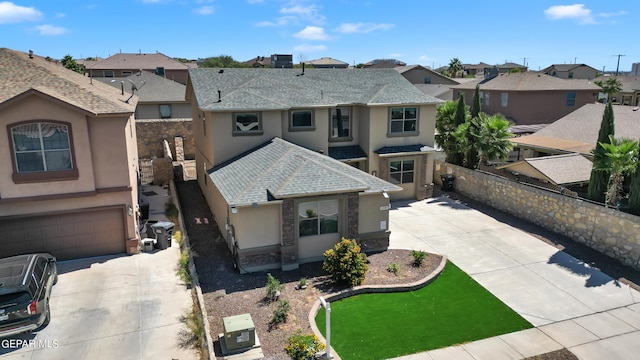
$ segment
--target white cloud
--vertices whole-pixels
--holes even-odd
[[[425,62],[432,62],[436,60],[435,58],[432,58],[426,55],[422,55],[418,57],[419,60]]]
[[[326,21],[326,17],[320,13],[319,9],[315,4],[307,5],[297,4],[292,1],[291,6],[282,8],[278,11],[282,14],[294,16],[303,20],[318,24],[322,24]]]
[[[40,35],[47,36],[57,36],[62,35],[68,32],[68,30],[62,27],[60,27],[46,24],[44,25],[40,25],[35,27],[40,33]]]
[[[342,23],[337,29],[338,32],[345,33],[369,33],[373,31],[380,30],[387,30],[393,27],[393,24],[389,24],[359,23]]]
[[[257,23],[256,26],[260,27],[279,26],[285,26],[290,24],[291,23],[295,22],[296,18],[290,16],[287,16],[283,17],[277,18],[275,22],[266,21],[262,21]]]
[[[598,17],[609,18],[619,16],[627,15],[629,13],[626,11],[617,11],[619,12],[605,13],[598,13],[597,15]]]
[[[250,4],[254,4],[261,3],[264,1],[262,0],[248,0],[246,1]]]
[[[214,7],[212,6],[204,6],[194,9],[194,13],[198,14],[199,15],[208,15],[214,13]]]
[[[62,18],[66,17],[66,14],[62,13],[57,13],[54,15],[58,18]]]
[[[320,45],[300,44],[302,45],[295,46],[293,50],[295,51],[293,52],[300,52],[304,53],[315,52],[327,51],[327,47],[324,45]]]
[[[163,0],[143,0],[143,3],[159,3]]]
[[[301,31],[293,35],[299,39],[308,40],[314,40],[318,41],[327,40],[329,37],[325,32],[323,28],[314,26],[308,26]]]
[[[392,53],[388,56],[393,59],[397,59],[403,57],[403,54],[399,53]]]
[[[585,8],[583,4],[574,4],[572,5],[560,5],[552,6],[545,10],[544,11],[545,15],[550,19],[554,20],[571,19],[577,19],[580,23],[587,24],[591,24],[595,23],[590,9]]]
[[[42,13],[34,8],[30,7],[19,6],[7,1],[2,1],[4,2],[0,2],[0,24],[18,23],[28,21],[39,21],[42,17]]]

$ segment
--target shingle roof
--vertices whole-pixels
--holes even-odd
[[[131,93],[131,84],[129,80],[134,82],[139,89],[136,93],[140,103],[151,102],[186,102],[185,98],[186,86],[182,84],[154,74],[147,71],[142,71],[129,76],[125,78],[96,78],[93,80],[99,80],[121,90],[121,81],[124,81],[124,86],[125,92]]]
[[[312,151],[278,138],[274,139],[214,168],[209,176],[228,204],[237,206],[268,202],[270,197],[281,198],[352,192],[367,192],[400,191],[401,188],[353,167],[333,159],[328,156]]]
[[[92,70],[110,70],[121,69],[125,70],[132,69],[154,69],[158,67],[163,67],[167,70],[186,70],[190,68],[190,66],[184,64],[161,53],[143,54],[145,53],[118,53],[102,61],[98,62],[92,66]]]
[[[359,159],[367,157],[366,153],[361,149],[359,145],[354,145],[350,146],[345,146],[329,147],[328,151],[328,155],[332,158],[338,160]]]
[[[248,69],[236,68],[228,69],[208,68],[190,69],[189,74],[199,109],[207,111],[262,110],[280,110],[303,107],[322,107],[354,104],[371,105],[406,104],[438,104],[444,101],[423,94],[394,69],[365,70],[361,69],[352,69],[337,72],[332,69],[306,69],[303,76],[301,69],[274,69],[260,68]],[[218,90],[222,94],[219,102]]]
[[[590,80],[582,79],[564,79],[540,73],[532,72],[524,72],[520,73],[508,73],[499,75],[489,80],[481,79],[458,85],[452,86],[452,89],[474,89],[478,83],[481,90],[512,91],[539,91],[560,90],[564,91],[571,90],[591,90],[598,91],[602,89]]]
[[[563,72],[572,70],[579,67],[588,67],[594,70],[597,70],[592,67],[588,65],[584,64],[553,64],[548,67],[542,70],[542,72],[546,72],[554,68],[558,71],[562,71]]]
[[[383,147],[374,151],[376,153],[380,155],[403,153],[423,152],[434,151],[434,149],[430,147],[420,144],[413,145],[389,146]]]
[[[524,163],[535,169],[556,185],[563,185],[589,182],[593,163],[580,154],[573,153],[567,154],[525,159],[521,162],[515,163],[500,167],[500,169],[512,167],[520,166]]]
[[[135,108],[135,100],[128,104],[124,102],[129,96],[121,96],[120,92],[107,85],[65,68],[61,64],[50,61],[35,55],[31,58],[25,53],[5,48],[0,48],[0,104],[1,104],[29,91],[34,91],[54,97],[92,114],[113,114],[132,113]]]
[[[308,63],[312,65],[347,65],[348,67],[348,63],[329,57],[324,57],[319,59],[310,61]]]

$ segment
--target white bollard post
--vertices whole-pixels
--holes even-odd
[[[330,337],[330,314],[331,310],[330,307],[330,303],[325,301],[323,297],[319,297],[319,299],[322,305],[326,310],[325,314],[326,322],[326,359],[330,359],[332,358],[331,354]]]

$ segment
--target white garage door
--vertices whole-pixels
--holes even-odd
[[[0,218],[0,257],[33,252],[50,252],[60,260],[121,253],[126,252],[123,209],[119,208],[110,208],[108,209],[86,209],[80,212],[32,216],[21,218]]]

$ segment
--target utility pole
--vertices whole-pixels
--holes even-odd
[[[617,54],[619,55],[614,55],[612,56],[617,56],[618,58],[616,71],[616,75],[617,77],[619,73],[619,69],[620,57],[625,56],[627,55]]]
[[[521,58],[523,59],[523,64],[526,68],[527,66],[526,60],[529,58],[526,57]]]

